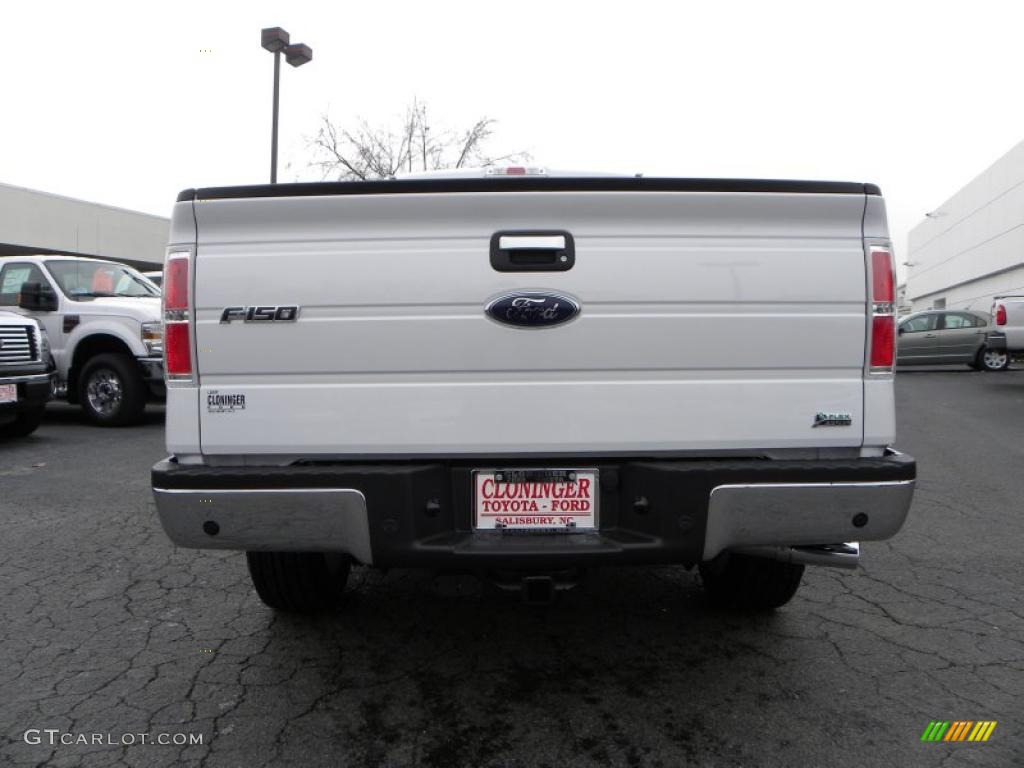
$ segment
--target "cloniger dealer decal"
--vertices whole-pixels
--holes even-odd
[[[246,406],[246,398],[245,394],[237,393],[221,393],[216,390],[210,390],[207,395],[207,407],[209,413],[218,413],[231,412],[245,410]]]

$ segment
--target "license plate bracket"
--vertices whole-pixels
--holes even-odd
[[[599,473],[597,469],[529,468],[496,468],[474,470],[473,475],[473,528],[479,531],[555,533],[575,533],[597,529],[599,505]]]

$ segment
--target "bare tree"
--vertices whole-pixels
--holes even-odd
[[[318,160],[311,164],[321,169],[324,178],[332,177],[341,180],[362,180],[393,177],[396,173],[494,165],[500,163],[528,161],[530,157],[526,152],[518,152],[494,155],[486,151],[485,145],[492,136],[495,120],[483,116],[465,131],[436,130],[429,118],[426,104],[414,100],[407,109],[399,127],[373,127],[363,118],[351,129],[334,125],[326,115],[322,116],[318,133],[310,142]]]

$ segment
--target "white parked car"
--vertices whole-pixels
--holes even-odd
[[[895,275],[883,200],[875,186],[855,183],[562,176],[520,169],[373,182],[290,184],[186,190],[174,208],[164,276],[168,459],[154,466],[152,478],[158,513],[168,535],[178,546],[246,550],[252,582],[264,602],[280,610],[311,611],[334,604],[352,561],[380,567],[426,567],[514,575],[528,601],[545,601],[589,566],[670,563],[699,567],[711,598],[757,610],[781,606],[796,593],[806,564],[855,567],[861,542],[888,539],[900,529],[911,505],[915,461],[894,451]]]
[[[160,399],[164,396],[162,330],[159,289],[134,269],[112,261],[43,254],[0,258],[0,308],[24,314],[37,320],[47,331],[57,371],[59,394],[73,403],[79,403],[92,422],[110,427],[138,422],[148,399]]]

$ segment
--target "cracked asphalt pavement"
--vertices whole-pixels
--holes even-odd
[[[919,486],[908,524],[893,541],[865,546],[859,571],[808,569],[796,599],[770,616],[713,612],[704,603],[696,576],[679,567],[600,570],[554,606],[539,609],[485,590],[438,594],[428,573],[355,571],[343,610],[317,619],[274,616],[250,588],[242,554],[175,549],[160,530],[149,489],[148,467],[163,456],[162,411],[155,408],[141,428],[106,431],[87,426],[74,408],[54,404],[43,427],[29,439],[0,443],[0,764],[71,766],[586,766],[1012,766],[1024,763],[1024,371],[990,374],[951,369],[898,375],[899,447],[919,460]],[[988,743],[921,743],[922,731],[934,720],[998,720]],[[201,735],[202,744],[141,744],[138,735]],[[58,743],[93,735],[103,743]],[[37,744],[25,741],[30,728],[39,731]]]

